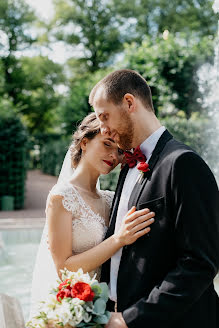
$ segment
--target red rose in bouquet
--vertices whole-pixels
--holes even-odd
[[[71,297],[71,289],[72,289],[70,285],[71,281],[68,279],[67,278],[64,282],[60,283],[59,288],[58,286],[59,291],[56,296],[56,299],[60,302],[62,301],[60,300],[66,297]]]
[[[65,294],[64,290],[62,290],[58,292],[56,296],[57,302],[58,300],[61,304],[61,298],[62,300],[65,296]]]
[[[61,283],[60,284],[58,288],[60,289],[58,290],[62,290],[67,288],[67,289],[71,290],[71,285],[70,287],[71,282],[70,279],[67,279]]]
[[[86,302],[89,301],[93,301],[94,295],[95,295],[91,288],[89,284],[82,282],[77,282],[73,287],[71,291],[71,292],[72,297],[75,297]]]

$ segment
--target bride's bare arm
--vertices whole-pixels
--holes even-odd
[[[49,247],[58,273],[60,276],[60,269],[66,268],[71,271],[76,271],[80,268],[82,268],[84,272],[89,272],[100,266],[106,261],[122,247],[126,245],[131,244],[137,240],[140,237],[146,234],[150,231],[149,225],[153,223],[155,213],[151,212],[147,209],[136,211],[134,207],[129,211],[123,221],[119,232],[113,235],[94,247],[82,253],[76,255],[72,255],[72,214],[65,209],[62,204],[62,196],[54,195],[50,198],[49,205],[47,209],[48,229],[48,235]]]

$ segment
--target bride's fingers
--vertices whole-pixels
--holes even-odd
[[[145,221],[140,224],[139,224],[134,227],[133,226],[132,232],[135,233],[144,229],[153,223],[155,220],[154,218],[150,218],[149,220]]]
[[[125,220],[125,223],[127,223],[131,222],[139,217],[144,215],[150,212],[151,211],[147,208],[141,210],[135,211],[137,210],[133,211],[130,215],[129,212],[126,214]],[[131,208],[130,212],[132,210]]]
[[[152,219],[150,218],[154,218],[155,214],[154,212],[150,212],[146,214],[139,217],[128,224],[128,228],[131,229],[136,226],[146,221]]]
[[[136,232],[134,236],[135,236],[135,240],[136,240],[146,234],[150,232],[151,228],[149,227],[146,228],[140,231]]]
[[[136,211],[136,207],[134,205],[127,213],[125,217],[127,217],[134,213]]]

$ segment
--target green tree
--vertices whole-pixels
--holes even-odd
[[[81,121],[83,118],[85,116],[93,110],[89,105],[88,100],[90,92],[94,85],[106,75],[114,69],[111,67],[107,69],[102,69],[93,73],[87,73],[82,75],[76,79],[72,80],[69,86],[70,86],[68,94],[63,100],[60,106],[60,110],[59,115],[61,119],[62,123],[63,131],[64,129],[66,135],[70,135],[75,129],[79,121]]]
[[[43,56],[26,57],[20,55],[27,47],[30,48],[33,43],[39,48],[36,37],[31,36],[37,32],[32,33],[36,18],[32,9],[28,6],[24,0],[2,0],[0,3],[0,31],[4,34],[6,41],[1,46],[2,55],[0,65],[0,70],[3,73],[0,82],[0,95],[9,98],[15,106],[17,111],[22,115],[23,120],[31,133],[44,132],[50,130],[57,118],[56,109],[60,98],[56,90],[57,86],[64,81],[64,76],[60,65],[55,63],[47,57]],[[37,49],[32,49],[34,55]]]
[[[185,41],[184,35],[178,36],[169,35],[168,39],[156,38],[154,41],[149,38],[145,39],[139,47],[136,43],[126,46],[125,57],[122,66],[136,70],[143,75],[148,82],[152,90],[153,100],[155,106],[155,110],[159,111],[160,115],[169,115],[168,109],[171,103],[174,108],[173,113],[180,111],[184,112],[188,119],[192,112],[202,111],[199,100],[202,96],[198,90],[198,81],[196,73],[200,66],[207,61],[211,61],[213,56],[213,44],[212,39],[208,37],[203,38],[198,43],[196,39],[191,37],[189,41]]]
[[[67,44],[79,46],[78,51],[80,54],[77,65],[85,66],[87,71],[93,72],[103,67],[108,65],[117,52],[121,50],[123,41],[119,29],[118,22],[113,14],[113,1],[85,0],[55,0],[56,15],[54,21],[54,28],[57,30],[56,35],[57,39],[65,41]]]
[[[171,1],[159,0],[155,0],[154,21],[157,25],[158,33],[162,33],[166,29],[172,33],[183,32],[191,36],[191,32],[200,37],[211,35],[214,36],[217,30],[217,18],[213,11],[212,6],[214,2],[213,0],[177,0]],[[146,0],[142,0],[142,4],[146,3]]]
[[[55,88],[65,80],[63,72],[62,66],[54,62],[47,57],[39,56],[33,57],[21,57],[20,62],[24,78],[23,89],[21,93],[19,93],[18,98],[19,103],[23,105],[20,110],[27,125],[30,131],[33,133],[49,131],[55,124],[58,120],[58,108],[60,96]]]
[[[183,33],[189,38],[193,34],[200,39],[205,36],[215,35],[217,30],[217,21],[218,17],[214,14],[212,7],[214,0],[174,0],[170,1],[162,0],[132,0],[128,1],[124,0],[114,0],[115,9],[118,15],[124,19],[129,19],[132,23],[132,29],[128,28],[127,32],[131,32],[135,41],[139,43],[145,36],[149,36],[155,38],[161,34],[165,30],[169,30],[172,34]]]
[[[34,13],[30,8],[25,2],[24,0],[1,0],[0,5],[0,30],[4,35],[7,41],[6,41],[4,47],[2,44],[2,51],[4,54],[1,59],[2,59],[2,67],[4,75],[4,92],[9,95],[9,96],[15,104],[18,104],[18,96],[22,90],[23,84],[23,74],[19,60],[16,55],[18,51],[23,51],[25,48],[30,46],[36,40],[30,35],[29,30],[31,25],[35,19]]]

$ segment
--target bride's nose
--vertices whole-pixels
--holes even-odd
[[[110,154],[111,158],[115,161],[114,162],[118,160],[118,153],[117,149],[113,150],[112,150]]]

